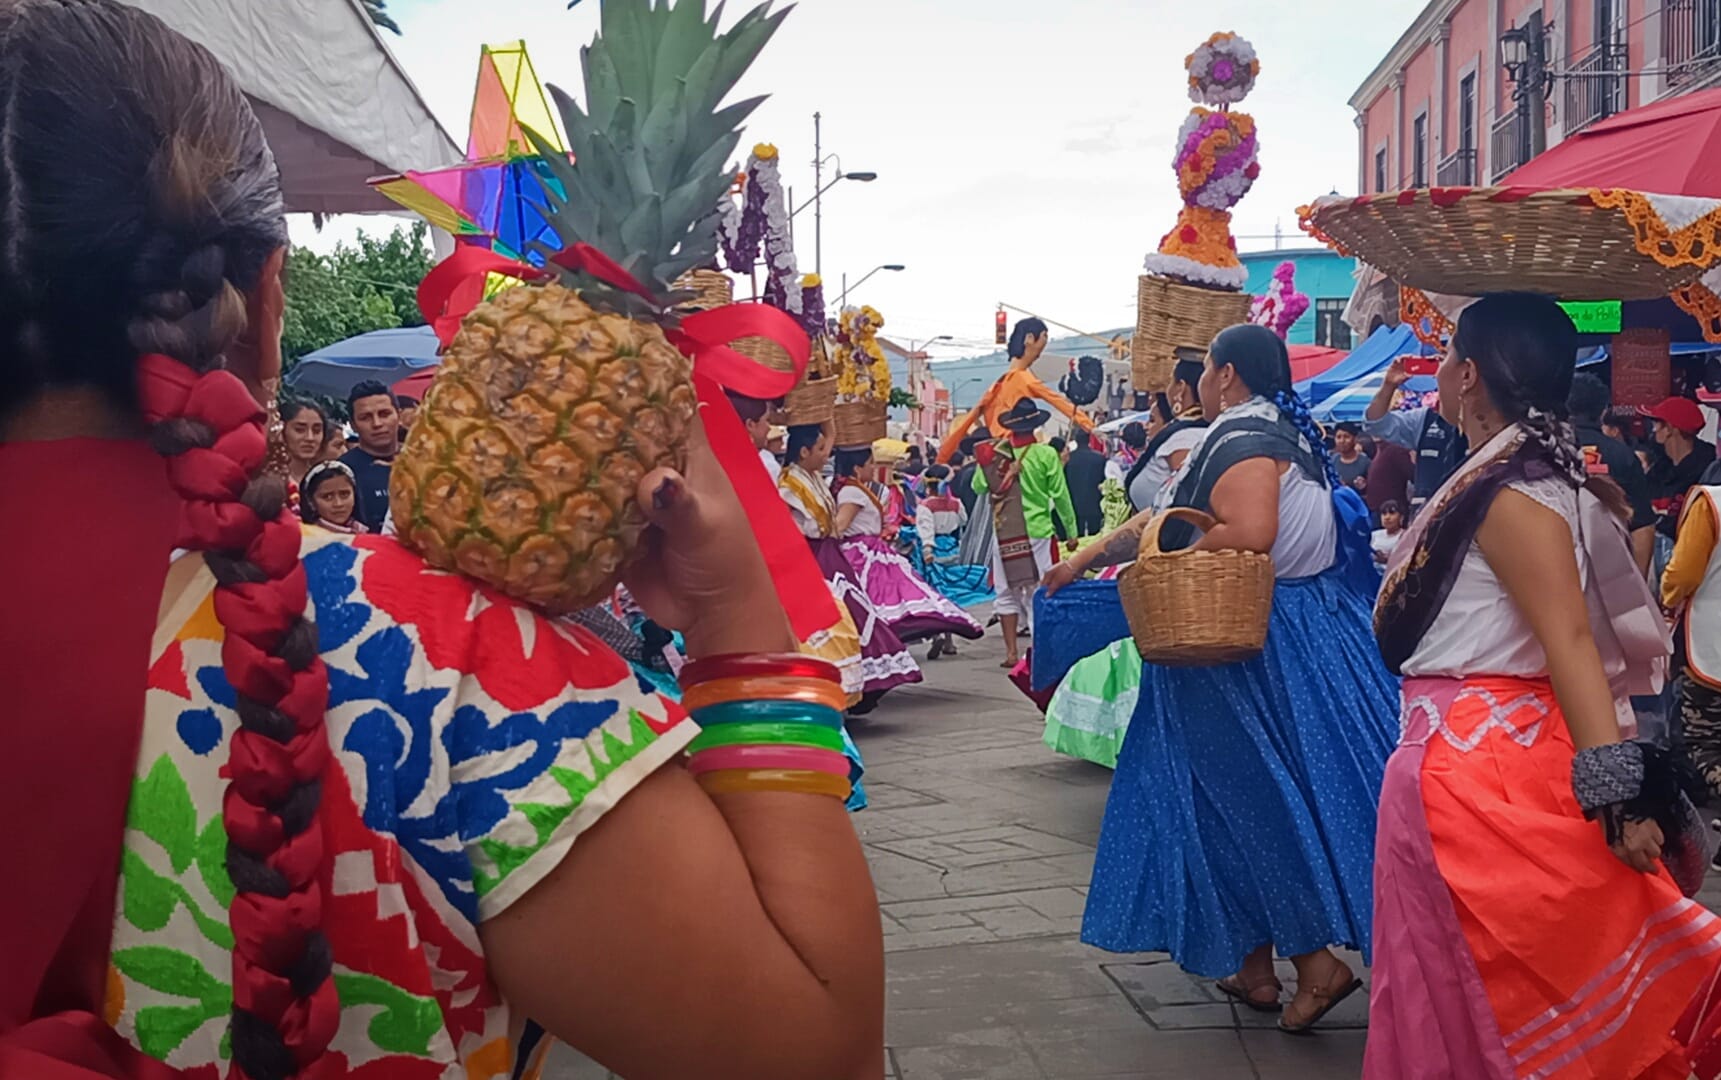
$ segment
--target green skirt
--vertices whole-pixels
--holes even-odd
[[[1125,638],[1076,663],[1058,687],[1047,710],[1044,741],[1053,751],[1115,769],[1131,716],[1135,710],[1141,681],[1142,661],[1132,639]]]

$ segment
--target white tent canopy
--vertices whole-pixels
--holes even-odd
[[[356,0],[123,0],[160,17],[169,26],[204,45],[234,72],[256,108],[281,169],[288,211],[321,214],[394,211],[397,205],[371,191],[364,182],[371,177],[414,169],[434,169],[458,163],[463,155],[437,121]]]

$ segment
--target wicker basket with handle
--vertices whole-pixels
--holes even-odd
[[[887,406],[885,402],[868,399],[866,400],[839,402],[834,405],[834,444],[838,447],[850,447],[869,446],[876,440],[884,437],[887,433]]]
[[[1157,392],[1169,387],[1179,349],[1198,350],[1203,356],[1217,332],[1247,320],[1251,302],[1249,294],[1186,285],[1161,276],[1140,275],[1138,287],[1138,324],[1131,343],[1133,387],[1138,391]]]
[[[1186,550],[1167,552],[1160,548],[1160,531],[1168,520],[1184,520],[1205,532],[1217,522],[1209,515],[1190,508],[1175,508],[1155,517],[1143,532],[1139,559],[1119,576],[1120,598],[1138,650],[1145,661],[1167,666],[1192,667],[1220,665],[1250,659],[1263,651],[1269,627],[1275,579],[1271,556],[1237,550]]]

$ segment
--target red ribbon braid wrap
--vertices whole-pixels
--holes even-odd
[[[665,330],[668,340],[693,360],[693,377],[708,441],[744,509],[797,638],[803,640],[835,624],[839,616],[828,587],[724,390],[759,399],[781,398],[801,380],[811,353],[806,333],[787,315],[764,304],[732,304],[683,317],[678,329]],[[420,308],[446,347],[458,332],[462,320],[481,300],[487,274],[496,273],[530,281],[543,279],[546,273],[486,250],[464,244],[426,276],[418,292]],[[552,261],[657,303],[658,298],[614,261],[590,245],[578,243],[556,255]],[[748,336],[765,337],[782,347],[792,359],[792,371],[777,372],[730,348],[729,343]]]
[[[307,610],[307,579],[300,559],[301,527],[284,508],[273,520],[264,520],[239,500],[251,478],[263,464],[266,447],[263,411],[240,379],[221,371],[200,374],[169,356],[149,355],[140,359],[140,398],[146,418],[154,425],[179,417],[203,422],[217,435],[211,447],[189,449],[166,459],[170,484],[182,500],[175,542],[178,547],[240,555],[263,572],[264,581],[221,584],[214,594],[214,610],[224,629],[223,666],[246,714],[246,700],[282,714],[292,725],[283,742],[243,724],[232,738],[223,816],[230,843],[283,876],[290,890],[282,898],[241,890],[228,912],[236,943],[233,955],[234,1005],[275,1028],[301,1069],[320,1058],[339,1027],[340,1009],[332,978],[326,978],[308,995],[300,996],[288,979],[312,933],[321,929],[327,873],[323,834],[316,820],[291,837],[274,808],[296,789],[322,779],[331,759],[324,723],[328,694],[328,673],[318,656],[298,671],[274,653]]]

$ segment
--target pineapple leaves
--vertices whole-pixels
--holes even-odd
[[[680,175],[688,134],[687,116],[684,107],[684,88],[677,83],[670,94],[658,100],[647,116],[640,131],[639,142],[643,152],[643,161],[649,176],[649,190],[660,193],[668,191]]]
[[[711,30],[703,19],[703,3],[682,0],[662,16],[662,35],[657,48],[651,101],[654,108],[672,94],[681,75],[689,70],[712,43]]]
[[[640,201],[633,211],[623,222],[621,229],[621,239],[630,259],[638,255],[666,250],[663,244],[663,204],[660,197],[653,195]]]
[[[606,48],[619,77],[620,95],[639,101],[650,102],[653,56],[649,41],[650,27],[650,10],[647,0],[607,0],[601,6],[600,36],[592,48]]]
[[[615,109],[622,96],[620,78],[613,59],[605,43],[601,39],[581,49],[586,95],[586,106],[590,113],[592,127],[599,130],[607,129],[612,121]],[[560,103],[570,100],[552,86],[552,93],[556,94],[559,106],[565,111],[568,106]]]

